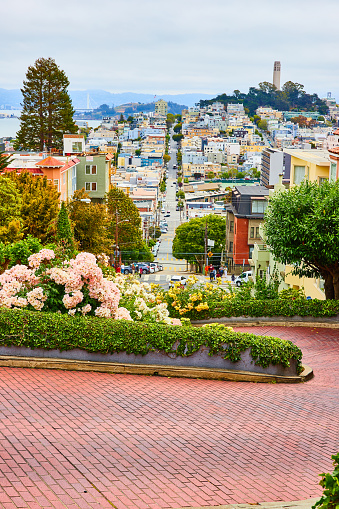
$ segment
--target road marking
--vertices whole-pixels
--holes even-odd
[[[149,279],[149,274],[146,274],[144,277],[144,281],[148,281]]]
[[[158,273],[155,277],[155,281],[160,281],[160,276]]]

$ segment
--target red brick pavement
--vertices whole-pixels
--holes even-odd
[[[274,335],[294,341],[304,351],[304,362],[314,368],[315,378],[307,383],[294,385],[244,383],[77,372],[0,368],[0,508],[77,508],[160,509],[189,506],[285,500],[299,500],[320,495],[318,473],[332,469],[330,455],[339,451],[339,330],[272,327],[251,328],[254,333]]]

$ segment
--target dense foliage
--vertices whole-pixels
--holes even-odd
[[[189,327],[182,327],[108,319],[104,321],[91,317],[72,317],[55,313],[48,313],[42,314],[36,312],[0,309],[0,345],[5,346],[15,345],[36,348],[67,350],[79,348],[92,352],[99,352],[105,354],[117,352],[124,352],[145,355],[149,352],[159,351],[178,356],[189,356],[203,347],[207,347],[210,355],[220,355],[233,362],[241,360],[241,353],[250,348],[253,361],[258,365],[266,367],[270,364],[280,364],[285,367],[289,367],[291,358],[297,361],[297,373],[301,373],[301,364],[302,352],[292,342],[273,337],[257,336],[253,334],[235,332],[223,326],[199,328]]]
[[[327,299],[339,299],[339,185],[339,181],[332,183],[326,182],[319,186],[316,182],[307,181],[286,191],[277,193],[271,197],[265,213],[264,229],[268,244],[276,260],[282,263],[293,265],[293,273],[299,276],[314,277],[322,277],[325,282],[325,293]]]
[[[63,134],[65,132],[76,133],[78,129],[74,122],[73,118],[74,110],[67,89],[69,85],[69,81],[64,71],[60,69],[52,58],[41,58],[35,61],[34,66],[29,66],[26,75],[26,79],[21,90],[23,97],[20,128],[17,134],[15,149],[19,148],[43,151],[44,145],[50,150],[53,148],[62,148]]]
[[[44,243],[54,239],[55,231],[55,224],[59,211],[59,193],[56,188],[52,183],[48,182],[47,177],[34,177],[26,171],[17,174],[14,170],[6,174],[7,178],[13,181],[20,194],[20,200],[18,200],[18,205],[20,202],[20,218],[22,226],[22,231],[24,238],[28,235],[38,238]]]
[[[7,243],[9,244],[0,243],[0,274],[4,271],[18,264],[28,265],[28,259],[31,255],[40,251],[43,247],[39,239],[33,237],[28,234],[27,238],[14,243]]]
[[[325,102],[319,98],[317,94],[309,94],[304,91],[304,86],[300,84],[289,81],[284,84],[281,90],[277,90],[275,86],[268,82],[259,83],[258,87],[250,87],[248,94],[235,90],[232,95],[222,94],[212,99],[200,101],[200,106],[205,106],[217,101],[226,105],[230,103],[242,103],[252,116],[258,107],[263,106],[270,106],[281,111],[299,110],[302,111],[318,111],[320,116],[327,113],[328,108]]]
[[[319,483],[323,488],[323,495],[320,500],[315,503],[312,507],[312,509],[338,509],[339,505],[339,453],[330,457],[333,459],[334,470],[333,473],[325,473],[319,474],[323,477]]]
[[[176,230],[172,248],[173,256],[179,259],[185,259],[190,262],[199,264],[201,270],[203,265],[205,254],[205,242],[206,238],[214,241],[213,254],[216,255],[222,251],[225,241],[225,232],[226,222],[225,218],[214,214],[211,214],[202,218],[194,218],[187,222],[180,225]]]
[[[89,194],[83,189],[76,191],[67,206],[74,231],[74,237],[80,250],[96,254],[104,252],[109,252],[110,248],[110,241],[108,238],[108,218],[106,205],[104,204],[83,201],[89,199]]]
[[[18,241],[22,236],[22,225],[20,211],[21,213],[21,200],[20,193],[15,183],[6,178],[7,177],[0,176],[0,242],[8,243]]]

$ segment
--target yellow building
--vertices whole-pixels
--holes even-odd
[[[327,150],[296,150],[292,149],[283,151],[291,156],[290,169],[290,187],[300,184],[303,180],[314,181],[320,184],[326,180],[329,180],[330,176],[330,158]]]
[[[162,99],[161,99],[155,102],[155,113],[156,115],[167,116],[168,112],[168,103]]]

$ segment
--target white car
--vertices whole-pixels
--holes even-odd
[[[172,276],[170,281],[169,282],[169,286],[171,287],[178,283],[181,285],[185,286],[187,282],[187,278],[183,276],[177,275],[173,275],[175,276]]]
[[[248,282],[250,277],[252,276],[252,272],[250,271],[246,271],[242,273],[235,279],[235,284],[238,288],[239,287],[243,284]]]

